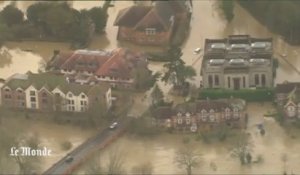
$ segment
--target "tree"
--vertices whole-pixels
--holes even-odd
[[[250,136],[244,133],[243,133],[241,134],[240,134],[234,146],[231,151],[232,156],[238,158],[239,158],[241,165],[243,165],[247,163],[247,159],[251,160],[250,159],[251,153],[252,152],[253,144],[251,139]],[[251,158],[252,160],[252,157]]]
[[[186,80],[191,79],[196,75],[196,73],[192,66],[186,66],[184,62],[181,58],[182,54],[181,49],[178,47],[171,47],[169,51],[168,51],[171,58],[172,58],[170,62],[164,65],[164,66],[167,70],[163,76],[162,79],[163,82],[174,84],[172,85],[176,88],[183,88],[185,83],[186,83]]]
[[[188,145],[187,144],[184,148],[180,149],[176,152],[175,158],[174,160],[177,165],[181,168],[181,167],[185,168],[186,171],[188,175],[191,175],[192,173],[192,169],[199,166],[200,162],[201,155],[198,152],[198,151],[192,148]]]
[[[17,8],[12,5],[9,5],[7,6],[3,9],[1,13],[1,17],[2,17],[4,21],[9,27],[16,24],[21,24],[23,22],[24,16],[23,12]]]
[[[217,2],[220,3],[220,7],[223,11],[224,15],[228,22],[232,21],[232,20],[234,17],[234,12],[233,14],[234,6],[234,1],[232,0],[224,0]]]
[[[164,101],[164,99],[163,101],[164,97],[163,93],[157,84],[156,83],[151,93],[152,101],[152,105],[156,105]]]
[[[91,19],[95,25],[95,31],[98,33],[102,32],[106,26],[108,16],[106,12],[100,7],[95,7],[91,9],[88,12],[88,14]]]
[[[118,148],[120,147],[115,147],[114,149],[109,152],[108,162],[107,167],[107,173],[104,174],[111,175],[119,175],[124,174],[124,161],[125,163],[124,157],[124,153]]]
[[[151,163],[149,162],[146,162],[142,163],[133,167],[132,169],[132,173],[134,174],[145,175],[151,175],[153,171],[153,167]]]
[[[146,63],[138,63],[138,64],[134,69],[134,71],[132,71],[133,78],[134,80],[134,84],[135,88],[141,90],[145,90],[153,86],[157,79],[160,75],[159,73],[152,75],[152,71],[150,71],[147,67]]]

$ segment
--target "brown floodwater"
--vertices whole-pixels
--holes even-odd
[[[248,109],[250,115],[249,126],[248,130],[253,137],[255,145],[254,152],[255,156],[260,155],[264,158],[264,163],[241,167],[238,160],[231,158],[228,152],[231,143],[220,144],[216,143],[209,145],[194,141],[193,144],[195,144],[203,154],[203,165],[199,168],[194,172],[215,174],[219,173],[248,173],[263,174],[282,173],[284,168],[282,159],[282,155],[286,154],[287,160],[286,167],[289,173],[300,173],[300,168],[298,165],[300,160],[298,152],[300,148],[300,143],[299,138],[291,138],[275,121],[270,118],[262,118],[263,114],[269,110],[273,110],[271,104],[249,104]],[[255,37],[273,37],[275,54],[279,61],[279,67],[277,71],[276,83],[280,83],[286,80],[291,81],[299,81],[299,76],[279,55],[279,53],[287,53],[286,59],[296,67],[300,67],[299,55],[300,53],[300,46],[291,46],[281,39],[281,37],[271,32],[251,16],[244,9],[237,5],[235,7],[235,16],[232,22],[228,23],[224,20],[216,4],[216,1],[207,0],[197,1],[193,1],[193,13],[191,23],[191,29],[188,37],[186,41],[182,46],[183,58],[187,65],[193,65],[197,72],[197,76],[193,82],[198,86],[201,79],[199,74],[202,58],[202,54],[194,55],[193,50],[198,47],[204,47],[204,38],[221,38],[231,34],[249,34]],[[169,135],[165,134],[152,140],[146,140],[138,139],[126,136],[118,140],[114,145],[119,145],[126,150],[127,160],[127,171],[130,173],[132,166],[147,160],[152,163],[154,167],[154,172],[168,174],[183,173],[184,171],[176,167],[173,161],[175,150],[182,146],[182,135]],[[48,60],[51,56],[54,49],[69,50],[69,43],[29,42],[7,42],[5,45],[10,56],[3,56],[1,53],[0,68],[0,78],[5,78],[14,73],[38,70],[40,60]],[[105,35],[95,35],[88,49],[113,49],[117,47],[123,46],[134,49],[151,50],[160,51],[162,48],[152,47],[142,47],[131,44],[116,41],[118,27],[112,25],[119,10],[133,4],[132,1],[116,1],[113,7],[109,8],[109,16]],[[74,1],[76,2],[69,2],[75,9],[88,9],[96,6],[103,5],[98,1]],[[256,124],[264,121],[266,129],[266,134],[263,138],[257,134]],[[156,72],[164,72],[163,63],[158,63],[150,62],[150,69]],[[17,1],[17,6],[25,11],[28,6],[35,2],[25,1]],[[166,95],[172,87],[162,82],[157,82]],[[209,165],[209,162],[215,162],[218,167],[216,171],[212,170]],[[45,135],[60,133],[47,130]],[[9,3],[6,1],[0,4],[0,9]],[[148,101],[136,105],[140,106],[147,106]],[[109,148],[100,154],[107,155]],[[22,50],[33,50],[33,53],[20,51]],[[173,99],[173,96],[167,94],[167,98]],[[62,156],[65,152],[62,152],[57,154]],[[54,162],[59,159],[48,161],[54,163]],[[176,102],[183,99],[175,99]]]

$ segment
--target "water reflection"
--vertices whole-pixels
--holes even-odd
[[[41,56],[29,52],[25,52],[19,49],[7,49],[6,47],[2,47],[0,51],[1,53],[4,52],[8,55],[11,55],[6,58],[5,57],[1,57],[1,61],[0,63],[3,67],[0,70],[0,78],[4,78],[5,79],[12,75],[16,73],[25,73],[28,71],[37,72],[39,68],[39,64],[41,59]],[[2,65],[2,60],[3,58],[8,59],[9,64]]]
[[[10,53],[9,54],[8,49],[4,48],[3,47],[0,51],[0,68],[3,68],[10,65],[11,63],[12,65],[12,57]]]

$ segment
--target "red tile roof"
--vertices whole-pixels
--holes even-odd
[[[116,78],[131,78],[131,74],[132,68],[136,67],[139,61],[146,62],[146,58],[145,55],[139,52],[130,51],[130,50],[122,48],[118,48],[110,52],[100,51],[89,51],[79,50],[72,53],[66,54],[59,54],[57,57],[58,60],[53,60],[56,64],[55,66],[59,67],[59,69],[71,70],[80,71],[88,71],[93,73],[98,76],[108,76]]]

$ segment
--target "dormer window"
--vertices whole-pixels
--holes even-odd
[[[155,35],[156,33],[156,29],[154,28],[146,28],[145,31],[146,35]]]
[[[10,92],[10,89],[9,88],[5,88],[5,92]]]
[[[83,99],[86,97],[83,93],[81,96],[82,100]]]
[[[72,98],[74,96],[70,93],[69,92],[68,97]]]

